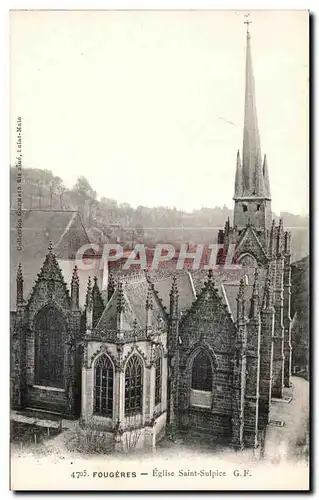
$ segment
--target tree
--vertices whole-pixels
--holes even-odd
[[[96,198],[96,191],[94,191],[89,182],[84,176],[79,176],[76,182],[76,183],[73,188],[72,191],[79,195],[83,198],[90,198],[95,200]]]
[[[61,210],[64,210],[63,197],[64,191],[65,193],[65,188],[63,186],[59,186],[58,189],[58,193],[60,201],[60,206]]]

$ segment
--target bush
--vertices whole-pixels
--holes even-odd
[[[66,446],[69,451],[75,451],[83,453],[88,453],[107,454],[113,452],[114,446],[113,436],[108,433],[94,429],[93,423],[89,422],[82,428],[78,422],[75,426],[69,433],[66,433]]]

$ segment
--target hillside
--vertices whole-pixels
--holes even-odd
[[[151,247],[158,243],[171,243],[177,245],[184,243],[197,244],[201,243],[208,244],[217,242],[218,229],[223,228],[228,216],[232,221],[233,211],[226,206],[220,207],[203,208],[189,212],[179,210],[174,207],[149,207],[139,206],[135,209],[127,203],[119,203],[115,200],[106,198],[97,201],[95,191],[84,177],[80,177],[74,187],[70,190],[66,189],[61,178],[53,175],[51,171],[36,169],[24,169],[22,173],[22,197],[24,209],[80,210],[85,227],[100,239],[100,233],[107,239],[120,241],[127,246],[133,246],[138,242],[142,242]],[[292,234],[292,262],[297,261],[308,255],[308,218],[284,212],[279,215],[273,214],[274,218],[278,221],[279,217],[283,217],[285,226]],[[16,173],[15,168],[11,166],[10,205],[12,209],[16,208]]]

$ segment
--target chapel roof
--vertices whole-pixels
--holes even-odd
[[[137,328],[144,328],[146,325],[146,315],[147,317],[146,304],[148,294],[151,294],[152,308],[152,323],[154,324],[160,319],[166,321],[166,315],[160,299],[156,291],[145,275],[141,273],[139,274],[120,278],[122,290],[122,299],[124,306],[124,311],[122,316],[123,320],[123,330],[132,330],[136,321]],[[118,285],[107,305],[96,327],[97,330],[103,330],[110,329],[115,330],[117,326],[117,311],[119,296],[119,287]]]
[[[16,303],[16,274],[19,263],[21,263],[24,283],[24,297],[27,298],[32,288],[45,259],[50,242],[52,243],[53,251],[59,261],[71,262],[69,274],[71,276],[73,266],[72,262],[78,249],[83,245],[89,243],[89,239],[78,211],[44,210],[22,210],[22,250],[18,250],[17,245],[17,210],[10,210],[10,310],[15,309]],[[64,281],[68,282],[67,277]]]

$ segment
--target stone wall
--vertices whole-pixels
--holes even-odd
[[[183,319],[179,329],[181,341],[179,348],[179,381],[178,392],[179,408],[178,423],[182,432],[187,430],[204,435],[209,439],[215,440],[230,441],[231,437],[232,404],[233,390],[233,366],[235,327],[226,308],[222,303],[213,285],[209,284],[202,292],[187,315]],[[212,403],[211,408],[201,408],[191,405],[190,397],[191,391],[191,377],[193,361],[200,350],[204,350],[211,360],[213,376],[212,395]]]

